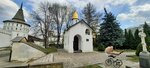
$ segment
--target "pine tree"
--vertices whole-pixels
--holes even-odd
[[[128,33],[128,37],[127,38],[129,47],[132,49],[134,49],[135,42],[134,37],[131,30],[129,30]]]
[[[146,43],[149,47],[150,45],[150,29],[149,25],[145,22],[144,26],[143,27],[144,32],[146,35],[146,39],[145,37]]]
[[[145,22],[144,26],[143,24],[144,33],[146,33],[146,35],[150,35],[150,29],[149,25]]]
[[[116,19],[116,18],[111,12],[107,13],[106,9],[104,7],[105,13],[105,15],[103,19],[103,23],[100,24],[101,27],[99,31],[100,32],[100,36],[99,37],[100,43],[101,43],[106,46],[107,46],[108,43],[110,43],[114,44],[115,47],[119,47],[117,46],[122,45],[122,40],[123,34],[122,29],[121,29],[119,24]]]
[[[137,48],[137,46],[141,43],[141,39],[138,34],[139,34],[139,30],[137,28],[134,34],[135,42],[135,43],[134,47]]]
[[[122,48],[127,49],[129,49],[128,38],[128,32],[126,28],[125,31],[125,32],[124,36],[125,40],[123,44]]]

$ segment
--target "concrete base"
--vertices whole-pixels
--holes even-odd
[[[145,51],[142,51],[140,54],[139,59],[140,67],[143,68],[150,68],[150,60],[149,56],[150,58],[150,53]]]

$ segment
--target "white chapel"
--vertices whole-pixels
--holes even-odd
[[[71,53],[82,52],[92,52],[93,50],[93,39],[92,35],[93,37],[92,32],[92,28],[83,20],[79,20],[78,17],[78,13],[75,11],[73,14],[72,19],[73,25],[71,26],[65,31],[64,36],[64,48],[67,52]]]

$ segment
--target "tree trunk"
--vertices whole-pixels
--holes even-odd
[[[44,40],[44,45],[46,49],[47,47],[47,46],[46,43],[47,45],[46,39],[45,37]]]
[[[57,45],[58,49],[60,46],[59,41],[60,43],[60,34],[58,34],[57,39]]]

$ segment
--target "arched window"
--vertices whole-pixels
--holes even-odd
[[[85,33],[86,35],[90,35],[90,30],[88,29],[86,29]]]
[[[19,34],[16,35],[19,36]]]

